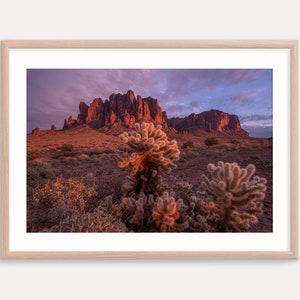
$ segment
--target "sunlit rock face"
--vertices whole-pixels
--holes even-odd
[[[129,128],[133,128],[135,123],[144,121],[156,124],[161,124],[163,128],[183,132],[195,132],[195,130],[203,130],[207,132],[213,132],[224,133],[235,136],[249,137],[249,133],[241,128],[240,122],[238,116],[229,114],[218,110],[212,110],[203,112],[199,114],[192,113],[188,117],[167,119],[167,113],[161,109],[157,99],[151,97],[143,98],[139,95],[135,96],[134,91],[130,90],[124,94],[116,93],[110,94],[109,99],[103,100],[100,98],[96,98],[88,105],[83,101],[79,103],[79,113],[76,119],[71,116],[65,120],[63,129],[66,129],[83,124],[89,124],[96,128],[100,128],[104,126],[119,126]]]
[[[64,128],[69,128],[75,125],[92,122],[97,125],[98,128],[106,125],[113,125],[116,123],[120,123],[126,127],[133,128],[135,122],[144,121],[152,122],[156,124],[160,124],[166,126],[167,122],[167,117],[166,112],[162,112],[162,110],[158,103],[157,99],[151,97],[143,98],[140,96],[135,97],[134,92],[130,90],[125,94],[111,94],[108,100],[103,101],[101,98],[95,98],[89,106],[83,102],[80,102],[79,107],[79,113],[76,120],[70,119],[64,123]]]
[[[242,129],[240,123],[238,116],[229,114],[218,110],[209,110],[211,111],[206,111],[199,114],[194,113],[184,118],[173,118],[168,120],[168,125],[180,131],[186,131],[190,132],[196,129],[200,129],[209,132],[219,132],[242,136],[243,137],[249,137],[249,133]]]

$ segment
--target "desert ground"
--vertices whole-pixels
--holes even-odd
[[[27,231],[58,231],[57,220],[67,213],[60,205],[58,201],[50,207],[47,203],[37,203],[35,197],[47,193],[47,186],[53,193],[53,184],[65,180],[71,180],[74,184],[74,191],[79,188],[78,184],[82,182],[91,187],[87,192],[89,200],[84,205],[77,202],[76,207],[82,207],[82,212],[94,212],[98,205],[105,197],[110,196],[113,201],[122,197],[121,187],[127,174],[124,170],[118,167],[119,156],[124,149],[124,145],[116,132],[112,134],[94,129],[85,124],[68,130],[42,131],[38,135],[27,134]],[[180,150],[180,158],[176,163],[177,167],[164,179],[167,183],[186,182],[192,185],[192,192],[201,189],[201,174],[207,174],[207,163],[215,164],[219,161],[230,162],[237,162],[243,169],[249,164],[254,164],[256,168],[256,175],[267,179],[267,187],[266,196],[263,202],[263,214],[259,216],[259,221],[251,226],[251,232],[272,232],[272,138],[241,138],[221,136],[216,136],[217,143],[209,146],[205,144],[205,140],[212,134],[207,133],[202,136],[197,136],[187,133],[181,134],[170,131],[167,133],[169,140],[176,139]],[[76,229],[69,219],[65,228],[80,232],[82,228]],[[114,229],[122,231],[124,226],[116,218]],[[89,223],[93,215],[89,214],[84,221]],[[109,219],[109,213],[102,213],[102,217]],[[57,183],[57,194],[63,193]],[[54,206],[61,211],[55,211]],[[76,217],[71,214],[69,218]],[[108,227],[103,229],[109,231]]]

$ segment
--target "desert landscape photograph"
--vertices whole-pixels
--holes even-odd
[[[202,233],[221,232],[273,232],[273,139],[272,106],[273,76],[272,69],[27,69],[27,232],[179,232],[183,233],[196,232]]]

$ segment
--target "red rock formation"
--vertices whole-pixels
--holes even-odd
[[[72,117],[71,115],[68,119],[67,123],[68,127],[72,127],[75,123],[75,122]]]
[[[87,115],[88,117],[88,112],[89,106],[84,103],[85,102],[80,102],[79,107],[79,113],[77,117],[77,122],[80,124],[84,124],[86,121]]]
[[[75,121],[71,116],[64,122],[64,129],[70,128],[80,124],[88,123],[95,128],[100,128],[104,126],[108,129],[116,126],[120,127],[124,126],[128,128],[133,128],[135,123],[141,121],[145,121],[152,122],[156,124],[160,124],[166,129],[171,126],[178,132],[192,132],[198,129],[210,132],[218,132],[245,137],[250,135],[241,128],[239,120],[237,116],[228,114],[217,110],[213,110],[197,114],[192,114],[184,118],[173,118],[168,120],[166,112],[163,112],[156,99],[151,97],[143,98],[140,96],[135,97],[134,92],[130,89],[126,94],[114,93],[110,95],[109,99],[104,101],[100,98],[95,98],[89,106],[82,102],[79,105],[79,113]]]
[[[110,115],[110,124],[112,124],[116,123],[117,119],[117,117],[115,113],[114,112],[113,110]]]
[[[35,135],[37,135],[41,133],[40,129],[38,128],[36,128],[32,130],[32,134]]]
[[[78,124],[88,123],[92,122],[94,126],[99,128],[105,125],[107,126],[111,126],[117,123],[127,127],[132,128],[137,121],[149,121],[166,126],[167,122],[166,113],[161,110],[157,100],[150,97],[144,98],[138,95],[136,99],[133,91],[129,90],[126,94],[111,94],[108,100],[103,101],[100,97],[93,100],[89,107],[84,102],[80,102],[79,107],[79,112],[77,120],[69,119],[65,123],[63,128],[66,129]]]
[[[86,122],[88,122],[94,120],[102,120],[104,117],[104,104],[101,98],[98,98],[94,99],[89,108],[87,105],[88,109],[87,110]]]
[[[51,130],[50,128],[51,131],[56,131],[56,127],[53,123],[51,126]]]
[[[74,127],[74,126],[78,125],[78,121],[73,119],[72,115],[71,117],[70,115],[67,121],[65,118],[64,122],[63,129],[66,129]]]
[[[204,112],[198,114],[192,114],[187,117],[183,118],[174,118],[168,120],[168,125],[175,128],[177,130],[184,130],[190,132],[195,129],[199,129],[210,132],[214,131],[219,132],[245,137],[249,137],[249,133],[242,129],[239,121],[238,116],[229,114],[218,110],[212,110]]]

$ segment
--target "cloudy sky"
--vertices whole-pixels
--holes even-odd
[[[77,117],[79,101],[83,101],[89,105],[94,98],[108,99],[109,95],[113,93],[125,93],[130,89],[134,91],[135,95],[140,95],[144,98],[150,96],[157,99],[163,110],[167,111],[168,117],[183,117],[193,113],[199,113],[212,109],[217,109],[232,114],[238,114],[242,127],[254,137],[272,137],[272,69],[266,69],[27,69],[27,133],[37,127],[41,129],[50,129],[51,125],[55,124],[58,130],[62,128],[64,119],[70,116]]]

